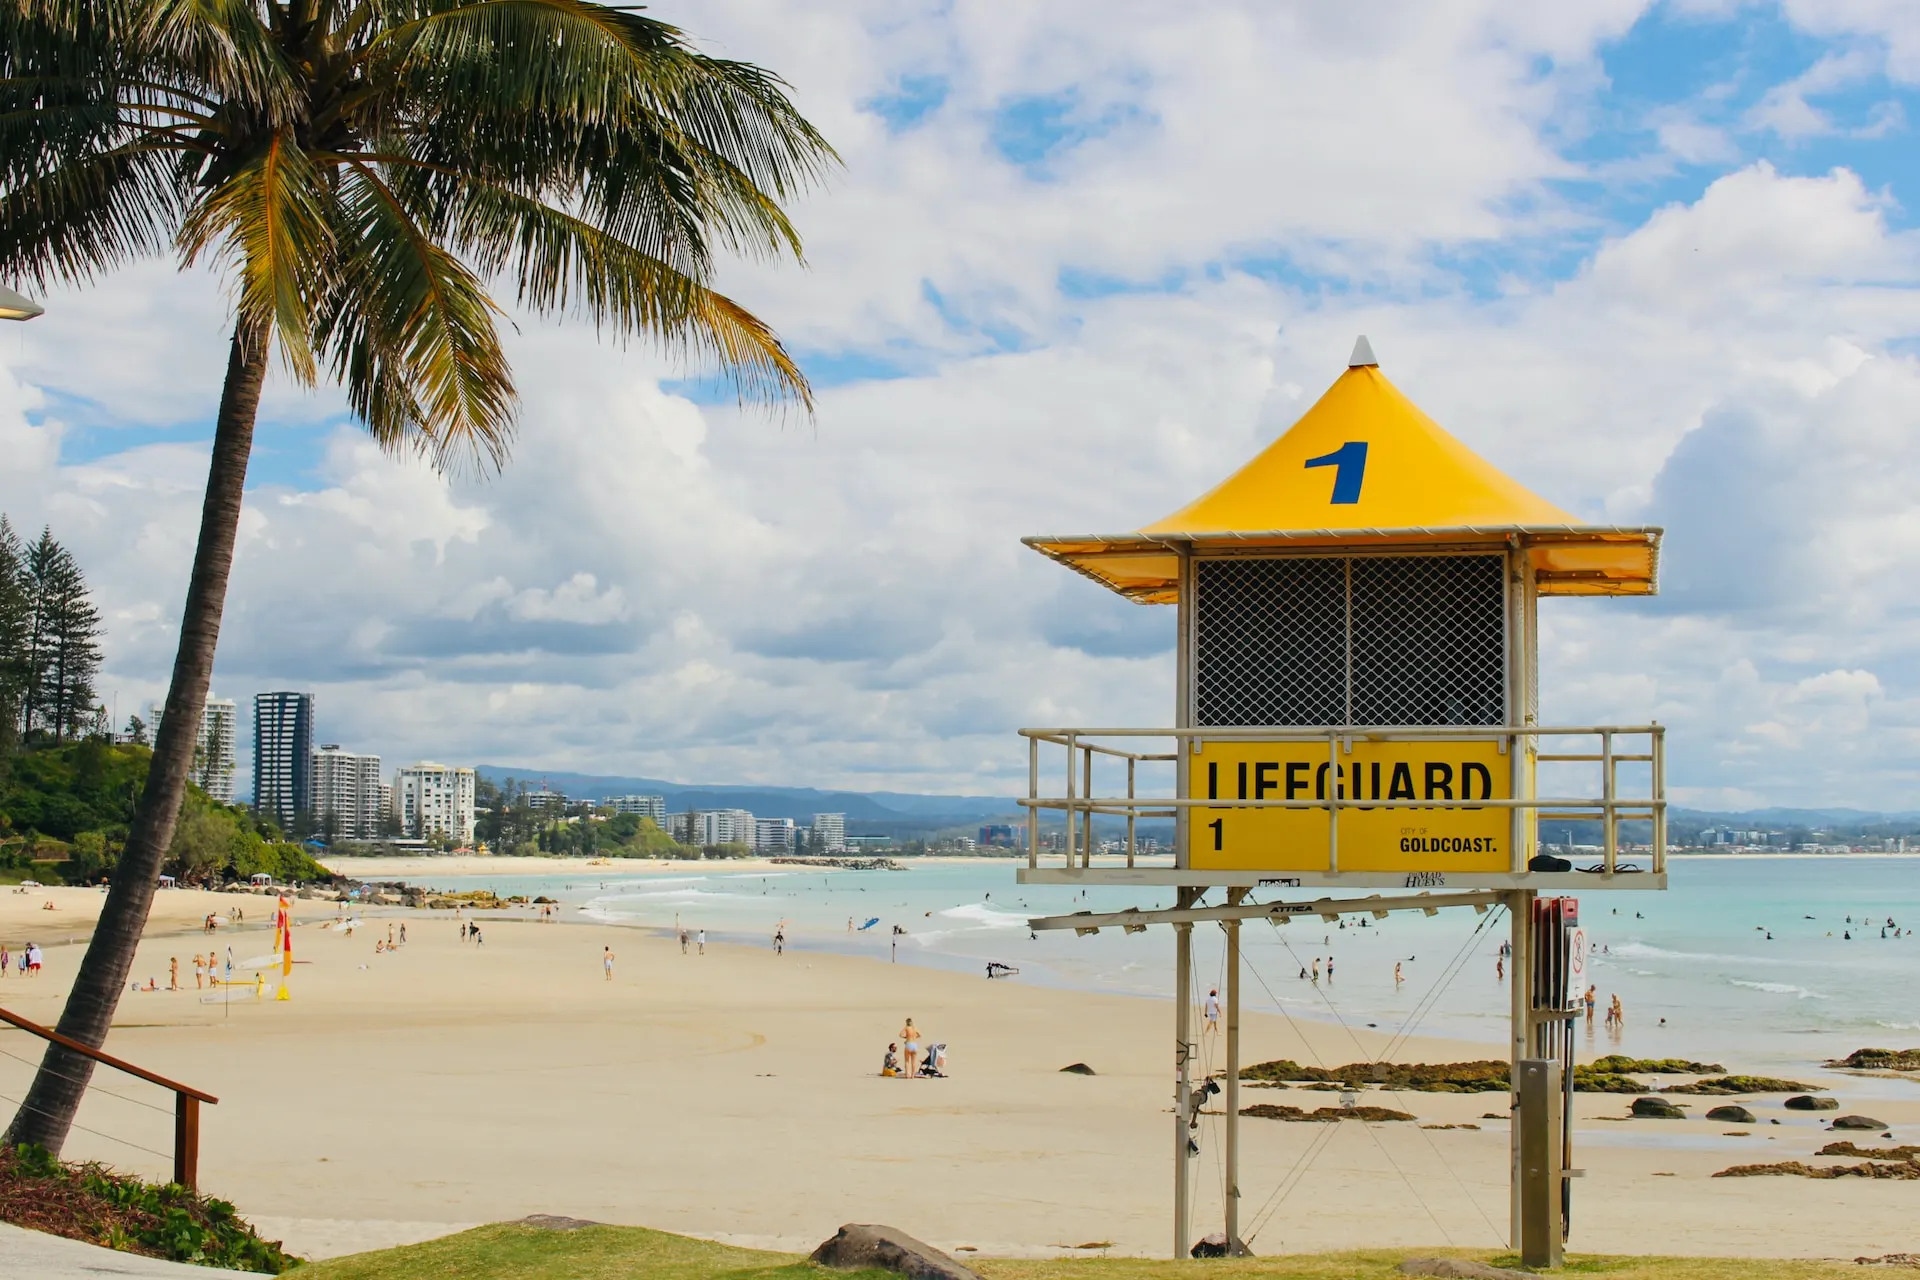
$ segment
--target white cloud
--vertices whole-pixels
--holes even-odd
[[[1516,269],[1507,292],[1468,291],[1433,255],[1519,242],[1569,252],[1594,225],[1554,192],[1577,168],[1550,143],[1596,94],[1595,48],[1630,25],[1643,5],[1545,6],[1459,1],[1355,11],[1315,4],[1232,7],[726,4],[692,14],[694,34],[781,70],[849,160],[848,171],[802,209],[811,270],[738,269],[730,285],[801,347],[898,359],[910,375],[824,387],[814,425],[695,405],[661,389],[669,368],[645,348],[600,346],[584,325],[523,322],[512,344],[526,407],[512,465],[497,479],[443,478],[337,424],[338,395],[278,391],[262,418],[263,448],[294,427],[325,440],[314,479],[251,492],[215,683],[229,696],[289,685],[317,690],[324,736],[383,753],[675,777],[1008,792],[1025,769],[1017,724],[1163,723],[1170,714],[1172,611],[1125,604],[1019,546],[1022,533],[1129,528],[1174,510],[1282,430],[1340,369],[1354,332],[1370,333],[1390,375],[1442,423],[1548,496],[1590,517],[1668,522],[1668,594],[1655,603],[1557,602],[1547,610],[1547,712],[1560,720],[1657,718],[1673,726],[1676,794],[1883,805],[1920,759],[1920,636],[1902,590],[1920,567],[1920,523],[1907,496],[1920,476],[1920,370],[1903,344],[1920,330],[1920,254],[1886,197],[1846,170],[1801,177],[1750,164],[1604,238],[1558,280]],[[50,519],[87,566],[110,615],[110,675],[125,712],[164,680],[204,477],[204,450],[175,441],[57,463],[74,413],[98,430],[206,419],[225,352],[218,288],[152,265],[56,300],[21,352],[0,352],[0,505],[24,525]],[[994,112],[1048,94],[1095,135],[1023,167],[993,151]],[[890,127],[870,105],[916,76],[946,78],[946,97],[912,126]],[[1696,162],[1726,162],[1726,139],[1675,117],[1661,145]],[[1159,285],[1149,291],[1061,290],[1062,273]]]

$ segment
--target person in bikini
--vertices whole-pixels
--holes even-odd
[[[912,1018],[907,1018],[899,1036],[903,1047],[904,1075],[908,1078],[914,1078],[918,1073],[920,1032],[915,1027]]]

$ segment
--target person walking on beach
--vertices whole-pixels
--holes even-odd
[[[1394,972],[1394,982],[1397,989],[1404,981],[1401,962],[1396,961]]]
[[[615,957],[609,946],[603,948],[603,965],[605,981],[609,982],[613,981]]]
[[[1496,958],[1496,977],[1497,981],[1504,981],[1505,970],[1504,961],[1504,955]]]
[[[785,937],[784,936],[784,926],[777,926],[775,934],[773,938],[773,945],[776,955],[783,954]]]
[[[1585,1020],[1587,1030],[1591,1032],[1593,1028],[1594,1017],[1596,1005],[1596,997],[1597,987],[1590,984],[1584,996]]]
[[[680,949],[683,955],[688,954],[689,944],[689,937],[687,931],[683,928],[678,928],[678,938]]]
[[[471,939],[477,947],[484,947],[484,941],[480,930],[477,924],[470,926],[469,930]]]
[[[1334,975],[1334,959],[1330,954],[1327,958],[1326,971],[1327,980],[1331,982]]]
[[[170,974],[168,991],[179,991],[179,962],[177,957],[170,957]]]
[[[193,956],[196,985],[196,990],[203,989],[208,967],[208,959],[197,953]]]
[[[1217,989],[1210,989],[1203,1005],[1204,1021],[1204,1032],[1213,1033],[1219,1030],[1220,1011],[1221,1007]]]
[[[697,953],[702,956],[704,955],[704,949],[706,940],[704,927],[697,931]]]
[[[903,1047],[904,1073],[907,1078],[917,1077],[920,1051],[920,1035],[911,1018],[907,1018],[899,1036]]]
[[[407,930],[405,922],[402,922],[399,927],[399,941],[403,946],[407,941]]]
[[[1319,957],[1315,957],[1312,963],[1311,970],[1311,977],[1313,982],[1318,983],[1320,979],[1321,967],[1321,962]]]

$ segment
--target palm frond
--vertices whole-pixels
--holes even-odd
[[[28,180],[10,185],[0,199],[0,275],[32,280],[41,289],[53,282],[81,283],[115,267],[162,250],[182,206],[172,177],[170,153],[142,147],[128,147],[117,151],[80,156]]]
[[[515,391],[494,323],[495,309],[479,279],[411,217],[404,203],[370,166],[354,163],[341,173],[340,204],[344,250],[320,332],[357,413],[365,418],[376,439],[389,450],[416,448],[444,468],[471,459],[497,466],[504,461],[514,425]]]
[[[519,301],[536,312],[548,313],[578,306],[597,324],[626,333],[647,333],[673,354],[711,357],[732,378],[743,399],[794,399],[811,410],[811,390],[798,367],[768,327],[703,282],[576,215],[506,189],[472,181],[461,184],[448,202],[447,241],[485,274],[500,274],[519,282]]]
[[[237,277],[237,308],[244,323],[275,334],[288,370],[307,385],[317,376],[311,338],[315,307],[333,262],[334,242],[329,206],[333,198],[317,169],[287,129],[271,135],[259,152],[193,205],[181,225],[178,241],[184,260],[190,264],[211,248],[226,255]]]

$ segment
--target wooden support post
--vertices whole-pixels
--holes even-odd
[[[1241,920],[1231,919],[1223,922],[1226,933],[1225,994],[1225,1068],[1227,1077],[1225,1088],[1226,1111],[1224,1157],[1225,1181],[1224,1225],[1229,1256],[1239,1256],[1245,1251],[1241,1241],[1239,1216],[1240,1020]],[[1229,889],[1228,905],[1238,905],[1249,894],[1246,888]]]
[[[1536,890],[1516,890],[1508,895],[1507,904],[1510,915],[1510,950],[1505,970],[1510,993],[1510,1244],[1517,1249],[1524,1248],[1523,1204],[1522,1133],[1525,1121],[1520,1090],[1522,1061],[1533,1057],[1531,1019],[1531,916]]]
[[[1174,1108],[1174,1149],[1175,1171],[1173,1228],[1174,1246],[1172,1257],[1184,1258],[1190,1245],[1190,1134],[1191,1062],[1193,1055],[1191,970],[1192,924],[1184,923],[1174,925],[1176,948],[1176,1074]],[[1183,905],[1191,904],[1192,891],[1181,889],[1178,896]]]
[[[176,1093],[173,1181],[189,1190],[197,1190],[197,1173],[200,1126],[200,1099],[184,1093]]]

